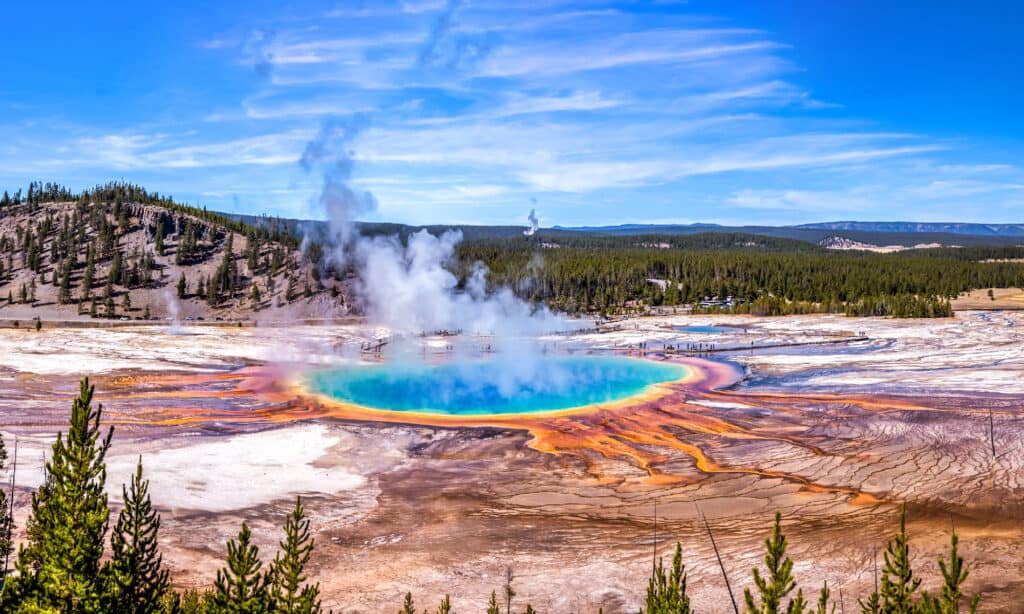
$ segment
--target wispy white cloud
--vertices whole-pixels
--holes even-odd
[[[307,214],[315,185],[297,171],[296,160],[322,121],[354,114],[367,116],[368,126],[352,144],[356,183],[377,194],[382,214],[411,219],[435,218],[447,211],[470,217],[475,210],[491,219],[520,219],[523,213],[500,215],[501,207],[522,208],[536,193],[567,217],[595,214],[669,220],[682,199],[696,207],[686,215],[720,215],[723,208],[762,216],[854,212],[888,201],[903,207],[943,207],[959,199],[1007,208],[1020,200],[1024,176],[1015,164],[966,154],[971,143],[878,129],[869,118],[853,116],[839,101],[820,101],[812,76],[799,69],[800,52],[772,33],[654,3],[571,0],[383,0],[341,3],[316,15],[290,12],[278,19],[249,20],[236,31],[207,33],[196,45],[225,76],[224,96],[195,91],[187,108],[154,109],[154,116],[174,117],[174,124],[83,123],[46,132],[46,121],[31,127],[0,124],[0,166],[6,171],[52,169],[176,176],[189,193],[227,203],[229,193]]]

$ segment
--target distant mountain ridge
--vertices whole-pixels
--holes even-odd
[[[550,238],[565,236],[589,236],[691,235],[711,233],[726,233],[763,236],[798,240],[813,244],[838,234],[849,240],[873,245],[913,247],[922,244],[936,244],[946,246],[992,246],[1024,244],[1024,224],[933,224],[937,227],[959,227],[960,231],[928,231],[932,224],[903,222],[829,222],[796,226],[727,226],[709,223],[679,224],[626,224],[603,226],[582,226],[570,227],[557,225],[540,229],[539,236]],[[354,226],[364,235],[383,235],[396,234],[404,238],[411,233],[423,229],[435,234],[451,229],[460,229],[466,241],[523,237],[526,225],[489,225],[439,224],[426,226],[378,222],[355,222]],[[321,241],[327,238],[330,226],[326,221],[290,219],[230,213],[223,213],[226,217],[259,227],[275,227],[281,225],[295,235]],[[904,224],[915,229],[908,231],[866,230],[854,229],[830,229],[831,224],[860,225],[869,228],[873,225]],[[973,227],[982,228],[975,234],[970,234]],[[1017,229],[1017,233],[1010,233],[1009,228]]]
[[[984,236],[1024,237],[1024,224],[940,223],[905,222],[878,222],[838,221],[830,222],[805,224],[793,226],[795,228],[821,230],[839,230],[869,232],[902,233],[936,233]]]

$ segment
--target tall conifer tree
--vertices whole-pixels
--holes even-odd
[[[781,530],[781,514],[776,512],[772,535],[765,540],[766,551],[765,555],[766,575],[762,576],[758,568],[753,569],[754,582],[758,592],[757,600],[750,589],[745,589],[745,613],[750,614],[775,614],[779,612],[790,614],[802,614],[806,609],[806,601],[799,589],[795,598],[790,600],[784,610],[782,606],[783,599],[797,587],[792,573],[793,561],[786,556],[786,539]]]
[[[301,500],[297,497],[295,508],[285,522],[285,538],[280,544],[280,551],[271,565],[269,573],[271,581],[269,589],[273,611],[285,614],[315,614],[321,611],[318,584],[304,584],[307,578],[304,573],[313,549],[314,541],[310,533],[310,522],[305,516]]]
[[[671,569],[667,574],[662,560],[660,560],[649,581],[646,600],[646,610],[641,614],[687,614],[691,612],[689,596],[686,591],[687,578],[685,568],[682,562],[682,556],[681,545],[677,543]]]
[[[257,546],[251,543],[251,531],[244,521],[238,538],[227,541],[227,566],[218,571],[214,585],[214,611],[218,613],[245,614],[262,614],[268,610],[267,578],[260,570],[262,564],[259,559]]]
[[[921,579],[915,577],[911,567],[909,548],[909,537],[906,531],[906,508],[905,503],[901,509],[900,525],[899,532],[889,541],[884,557],[885,564],[882,572],[881,601],[881,609],[888,614],[912,614],[915,610],[914,594],[920,585]]]
[[[120,513],[111,538],[112,556],[104,571],[105,585],[108,610],[111,614],[155,614],[162,611],[161,600],[170,588],[168,571],[163,567],[162,558],[158,551],[159,514],[153,509],[148,491],[149,482],[143,478],[141,457],[129,486],[123,486],[124,507]]]
[[[93,388],[86,377],[81,383],[79,397],[74,399],[68,435],[59,434],[53,446],[51,460],[45,464],[46,479],[42,487],[33,495],[28,544],[19,551],[17,566],[18,575],[10,579],[4,591],[0,610],[15,612],[60,612],[70,614],[88,614],[102,612],[100,576],[100,564],[109,516],[105,490],[106,470],[104,461],[113,431],[111,426],[104,435],[100,426],[103,405],[92,408]]]

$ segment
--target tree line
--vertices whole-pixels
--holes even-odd
[[[467,242],[459,246],[459,275],[465,280],[471,272],[468,263],[481,260],[491,271],[490,284],[511,287],[520,297],[574,313],[620,313],[652,306],[695,305],[718,298],[714,309],[765,315],[820,312],[909,317],[944,317],[953,313],[949,300],[970,289],[1024,287],[1024,265],[1018,262],[987,262],[982,259],[1012,259],[1021,248],[968,248],[930,253],[915,252],[884,254],[861,252],[833,252],[811,248],[789,249],[785,240],[775,239],[747,243],[733,235],[723,237],[691,235],[668,243],[660,237],[622,237],[551,242],[542,238],[497,239]]]
[[[32,495],[31,512],[26,525],[27,541],[16,551],[13,573],[8,574],[8,561],[13,549],[12,503],[0,488],[0,557],[5,561],[0,586],[0,611],[21,614],[228,614],[321,614],[320,584],[308,580],[307,569],[315,543],[301,498],[286,518],[277,554],[265,565],[246,522],[226,546],[226,557],[211,587],[176,592],[159,550],[160,516],[153,505],[140,458],[130,483],[122,487],[123,506],[108,537],[110,509],[106,492],[106,458],[115,428],[101,428],[102,405],[92,406],[94,387],[83,378],[78,397],[73,400],[68,431],[58,434],[45,465],[44,482]],[[912,569],[904,506],[898,531],[888,542],[877,589],[857,601],[863,614],[957,614],[964,604],[969,612],[976,612],[980,597],[966,598],[962,588],[969,572],[958,552],[958,535],[952,532],[948,557],[938,560],[941,584],[937,593],[919,591],[923,579]],[[826,582],[812,604],[793,574],[793,561],[786,555],[787,541],[777,512],[771,533],[765,541],[764,567],[752,569],[753,584],[743,592],[743,614],[834,614],[838,603]],[[688,614],[692,612],[681,545],[677,544],[670,568],[661,561],[652,569],[641,614]],[[486,607],[487,614],[512,614],[513,576],[510,569],[500,595],[494,590]],[[398,607],[398,614],[417,614],[416,603],[410,591]],[[438,614],[455,614],[447,594],[434,611]],[[0,438],[0,470],[8,456]],[[533,607],[527,603],[521,614],[536,614]]]

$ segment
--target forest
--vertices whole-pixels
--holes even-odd
[[[858,251],[830,251],[807,241],[739,232],[677,234],[615,235],[547,229],[528,237],[514,227],[468,227],[451,268],[464,283],[478,260],[490,268],[490,287],[509,286],[523,299],[571,313],[611,315],[643,312],[652,307],[692,306],[695,312],[782,315],[806,313],[838,313],[852,316],[949,317],[953,312],[950,300],[973,289],[1024,287],[1024,246],[982,246],[909,250],[887,254]],[[35,287],[47,283],[60,288],[58,303],[77,302],[80,314],[115,315],[114,297],[121,296],[123,313],[132,310],[124,298],[131,288],[148,285],[157,269],[153,259],[164,254],[165,237],[174,236],[175,265],[201,263],[221,251],[225,256],[214,274],[194,279],[177,278],[179,298],[202,296],[211,307],[223,306],[227,298],[259,309],[279,289],[277,301],[287,302],[325,291],[324,279],[341,281],[357,275],[350,261],[343,271],[325,257],[324,223],[251,216],[231,216],[183,204],[134,184],[116,181],[77,193],[54,183],[32,182],[26,191],[4,192],[0,200],[0,217],[48,202],[76,202],[72,216],[42,216],[0,238],[0,283],[25,267],[35,275],[8,291],[7,303],[35,303]],[[125,252],[121,238],[144,223],[147,249]],[[395,224],[361,224],[361,232],[407,235],[415,229]],[[246,258],[237,260],[231,249],[232,232],[246,238]],[[167,213],[141,220],[142,205],[161,206]],[[100,297],[92,293],[103,271],[107,273]],[[256,282],[257,273],[264,276],[262,288]],[[430,227],[437,233],[448,227]]]
[[[0,489],[0,555],[4,560],[0,591],[0,611],[14,613],[111,614],[320,614],[323,610],[319,584],[308,578],[307,568],[316,544],[301,499],[286,517],[279,549],[271,561],[262,560],[247,523],[225,544],[226,557],[210,587],[176,591],[159,550],[160,515],[154,505],[160,493],[150,493],[141,457],[130,483],[122,487],[124,503],[109,531],[112,513],[106,492],[106,457],[115,427],[101,428],[103,405],[93,406],[94,387],[84,378],[73,402],[67,431],[58,435],[46,460],[44,483],[32,494],[30,515],[25,526],[26,539],[14,553],[11,496]],[[888,540],[875,590],[855,601],[863,614],[949,614],[978,611],[979,597],[967,598],[961,589],[969,574],[953,531],[947,556],[939,560],[935,594],[921,589],[923,579],[913,568],[904,506],[897,532]],[[837,609],[836,595],[827,583],[805,593],[794,574],[779,513],[764,541],[764,565],[752,569],[752,579],[738,603],[723,568],[723,582],[734,612],[748,614],[833,614]],[[692,612],[682,548],[678,543],[670,566],[659,560],[653,563],[640,614],[688,614]],[[511,614],[514,591],[510,572],[504,585],[492,592],[489,603],[479,605],[489,614]],[[417,614],[414,596],[411,591],[395,596],[398,614]],[[442,597],[439,604],[423,613],[454,614],[449,594]],[[0,439],[0,471],[8,456]],[[527,603],[520,614],[533,614],[537,611]],[[846,607],[840,586],[838,609]]]
[[[482,261],[491,271],[491,284],[511,286],[520,296],[573,313],[613,314],[641,310],[647,307],[689,305],[733,296],[732,304],[708,306],[702,310],[771,315],[824,312],[862,316],[945,317],[953,314],[949,300],[971,289],[1018,287],[1024,285],[1024,264],[1011,261],[1024,256],[1024,247],[981,247],[917,250],[891,254],[828,251],[800,241],[738,234],[707,234],[680,236],[652,236],[555,238],[540,234],[529,237],[467,241],[459,246],[459,263]]]

